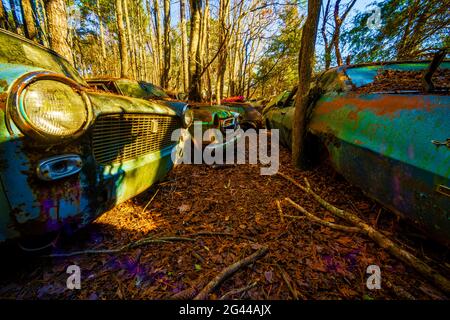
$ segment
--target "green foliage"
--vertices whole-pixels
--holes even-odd
[[[385,60],[421,58],[429,48],[441,48],[449,45],[450,23],[450,17],[448,13],[449,1],[435,0],[422,1],[418,0],[386,0],[375,4],[381,11],[381,27],[372,31],[367,25],[368,19],[373,14],[370,10],[356,15],[353,22],[354,27],[343,34],[344,41],[348,43],[353,62],[387,61]]]
[[[281,88],[290,88],[295,85],[298,78],[298,57],[301,41],[301,26],[305,16],[299,15],[298,6],[286,6],[280,14],[280,22],[279,31],[267,46],[266,53],[259,63],[255,77],[256,81],[263,83],[266,91],[262,94],[274,94],[279,92]]]

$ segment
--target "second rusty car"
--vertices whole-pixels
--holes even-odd
[[[63,58],[54,52],[17,35],[0,30],[0,242],[15,238],[27,238],[64,230],[71,232],[86,225],[103,213],[118,204],[144,191],[167,174],[173,165],[173,152],[178,152],[179,142],[170,140],[173,130],[188,126],[191,121],[162,101],[151,101],[92,91],[74,68]]]
[[[163,101],[176,110],[188,107],[192,112],[193,123],[196,125],[190,127],[190,132],[195,144],[200,147],[212,150],[219,148],[224,148],[233,145],[240,138],[241,134],[239,120],[239,113],[232,110],[227,106],[217,105],[211,105],[204,103],[189,103],[182,101],[173,99],[161,88],[149,82],[133,80],[124,78],[95,78],[91,79],[86,79],[90,86],[96,90],[145,99],[151,101]],[[209,129],[219,130],[225,139],[216,139],[214,134],[202,134]],[[200,129],[201,138],[197,137],[194,127]],[[234,132],[232,135],[225,135],[227,129]]]

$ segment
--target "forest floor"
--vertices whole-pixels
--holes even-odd
[[[73,235],[59,241],[52,253],[119,248],[144,238],[179,237],[194,239],[190,241],[155,242],[114,253],[92,253],[60,258],[52,258],[19,254],[3,260],[0,278],[0,297],[14,299],[152,299],[191,298],[226,267],[266,246],[269,250],[267,254],[249,266],[241,269],[225,281],[210,295],[209,299],[219,299],[227,293],[227,298],[238,299],[446,299],[445,295],[410,267],[392,257],[371,240],[362,235],[333,230],[304,219],[281,218],[275,201],[288,197],[328,221],[342,223],[323,209],[309,196],[280,176],[261,176],[259,165],[240,165],[215,168],[204,165],[180,165],[175,168],[162,183],[106,213],[89,226]],[[430,241],[376,203],[364,196],[360,190],[350,185],[326,163],[310,171],[295,170],[290,163],[290,155],[286,149],[280,149],[280,170],[300,181],[307,176],[313,189],[322,197],[337,207],[350,211],[443,273],[449,275],[448,250]],[[74,264],[81,268],[81,290],[70,290],[66,288],[67,267]],[[369,290],[366,286],[368,265],[378,265],[381,270],[381,290]],[[300,215],[290,206],[284,202],[282,208],[284,215]],[[246,287],[242,292],[233,294],[232,290]]]

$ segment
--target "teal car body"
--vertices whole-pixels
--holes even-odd
[[[313,88],[318,88],[322,93],[314,105],[308,128],[308,132],[325,146],[331,162],[338,172],[368,195],[396,213],[412,222],[430,236],[446,245],[450,245],[450,96],[448,82],[450,62],[445,61],[440,64],[439,73],[434,79],[448,84],[431,92],[423,92],[420,87],[406,85],[394,83],[386,88],[370,87],[382,73],[406,72],[416,78],[419,85],[421,75],[428,68],[429,62],[398,62],[337,67],[321,74],[314,83]],[[279,96],[290,97],[290,100],[279,103],[274,102],[265,109],[264,118],[269,127],[279,129],[281,143],[291,148],[292,121],[294,117],[293,94],[284,93]],[[387,90],[391,86],[396,86],[395,90]]]

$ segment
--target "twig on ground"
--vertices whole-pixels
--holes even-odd
[[[238,235],[230,233],[224,232],[214,232],[205,231],[196,233],[190,234],[188,234],[189,237],[206,236],[222,236],[240,238],[244,239],[254,242],[256,241],[252,238],[244,235]]]
[[[226,293],[221,297],[220,296],[219,300],[227,300],[231,298],[234,295],[246,292],[251,289],[257,286],[258,282],[254,282],[242,288],[236,289],[234,289]]]
[[[210,293],[217,288],[220,284],[231,276],[235,273],[240,269],[252,263],[267,254],[268,250],[268,247],[263,247],[251,255],[231,265],[224,269],[212,280],[206,285],[194,299],[195,300],[203,300],[207,299]]]
[[[92,249],[71,252],[69,253],[59,253],[41,256],[43,257],[52,258],[69,257],[86,254],[109,254],[116,253],[147,244],[154,243],[169,243],[175,241],[195,241],[195,239],[178,237],[166,237],[158,238],[148,237],[122,246],[117,248],[111,249],[106,249],[90,250]]]
[[[147,208],[151,203],[154,199],[158,193],[160,189],[158,188],[157,190],[152,197],[144,207],[142,211],[143,214]]]
[[[282,277],[282,278],[286,284],[294,299],[295,300],[299,300],[298,292],[292,287],[290,278],[286,272],[284,271],[280,265],[276,264],[277,267]]]
[[[408,292],[402,288],[393,284],[389,280],[385,279],[383,282],[390,290],[400,298],[402,299],[411,300],[416,300],[416,298]]]

